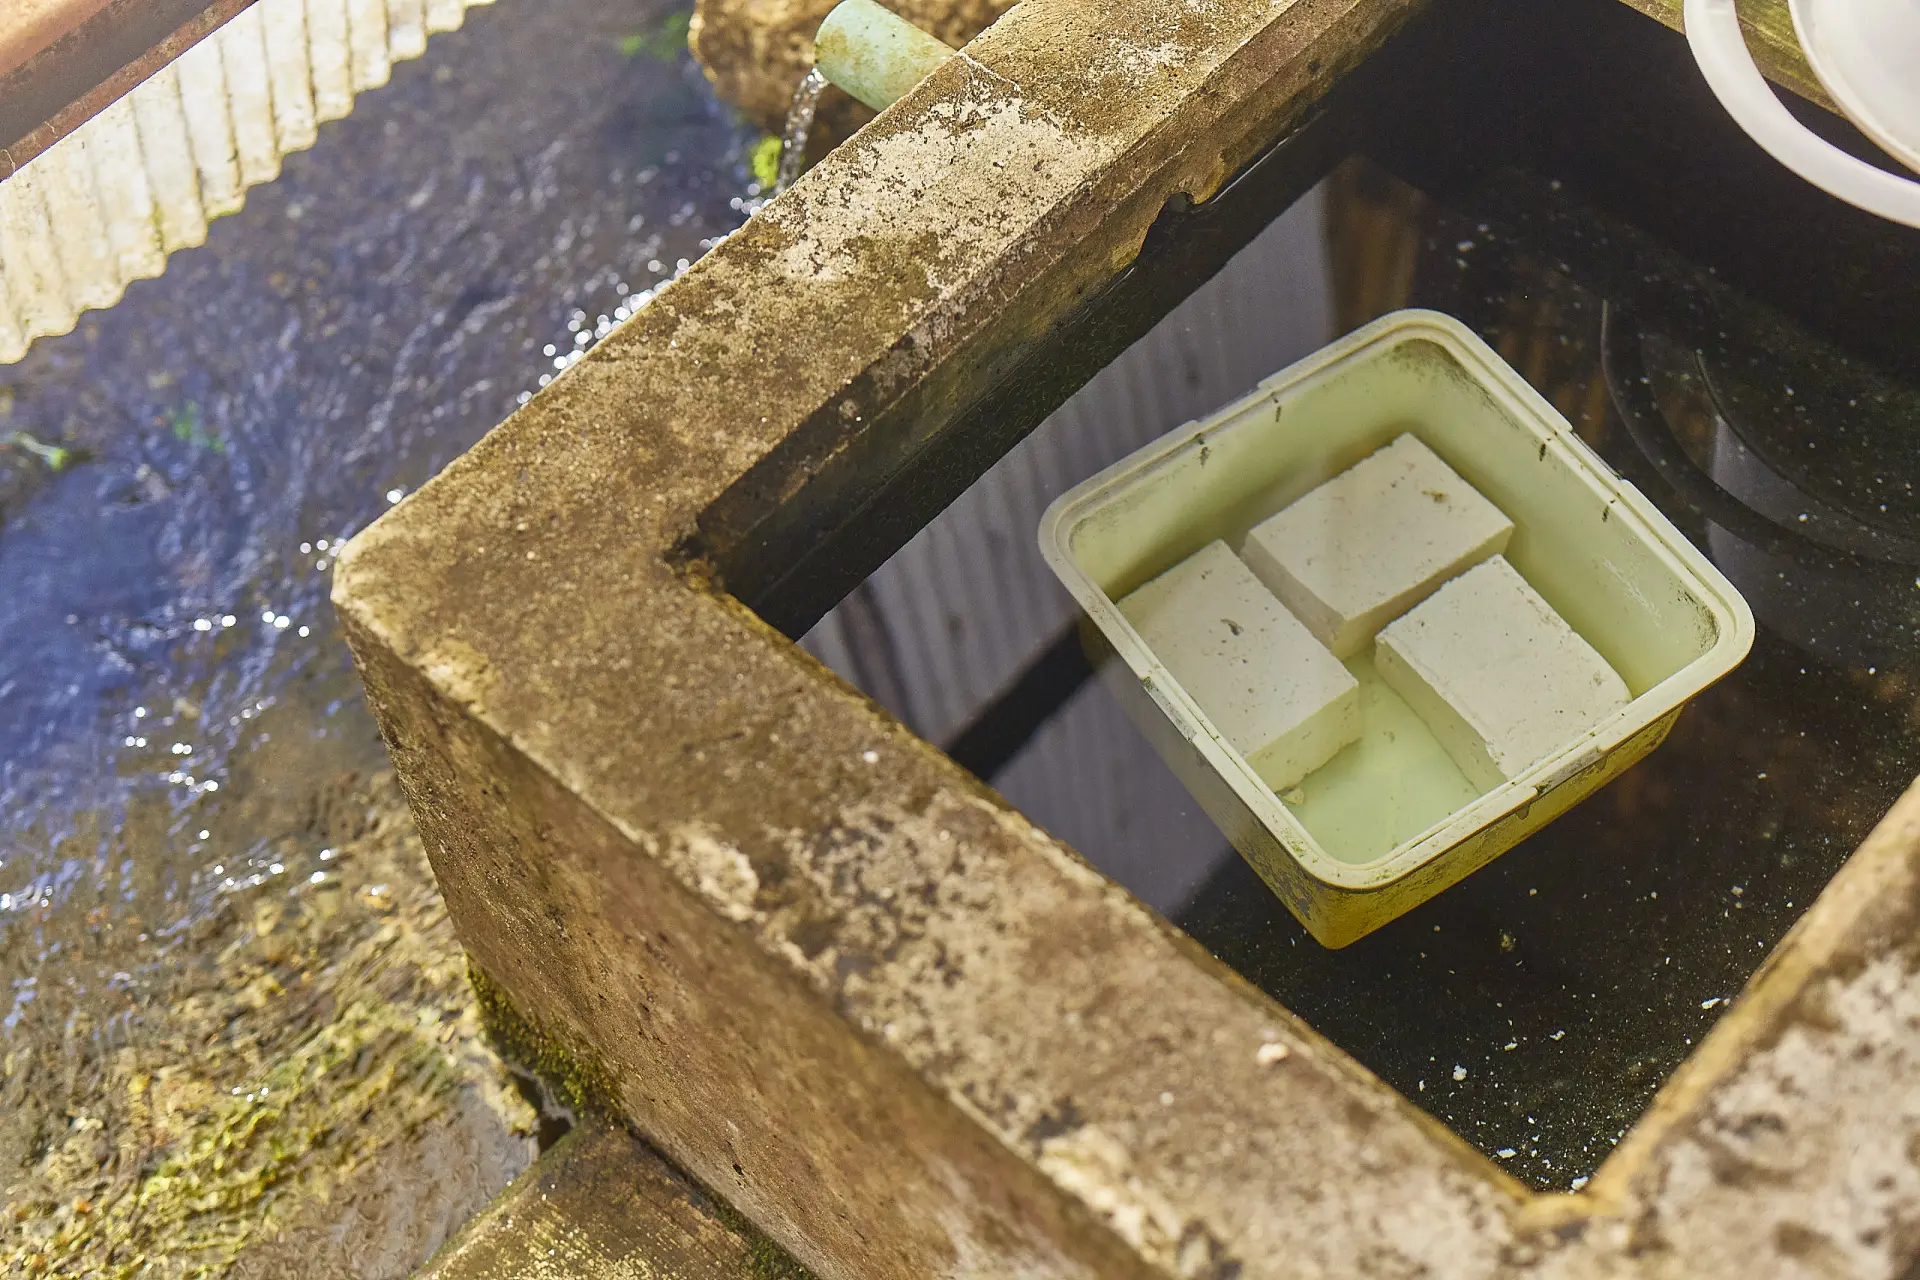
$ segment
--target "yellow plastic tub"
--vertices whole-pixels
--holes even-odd
[[[1736,666],[1752,646],[1753,618],[1740,594],[1670,522],[1576,437],[1567,421],[1461,322],[1437,312],[1403,311],[1382,318],[1268,379],[1253,395],[1169,434],[1062,495],[1045,514],[1039,532],[1042,554],[1084,610],[1089,648],[1130,716],[1237,849],[1322,945],[1343,947],[1448,887],[1552,820],[1660,744],[1686,701]],[[1216,538],[1237,549],[1250,528],[1406,431],[1418,437],[1515,523],[1506,557],[1536,590],[1624,679],[1632,698],[1624,708],[1507,782],[1485,791],[1469,782],[1424,723],[1374,672],[1370,647],[1346,663],[1362,684],[1362,737],[1281,797],[1260,780],[1127,623],[1114,602]]]

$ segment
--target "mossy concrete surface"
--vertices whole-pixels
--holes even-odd
[[[693,50],[717,90],[777,135],[795,85],[813,63],[813,40],[821,22],[838,0],[698,0],[691,30]],[[1817,79],[1797,40],[1786,0],[1743,0],[1739,7],[1748,42],[1762,71],[1776,82],[1831,110],[1838,110]],[[1009,0],[892,0],[887,7],[956,48],[971,40],[1012,6]],[[1678,32],[1683,29],[1681,0],[1622,0],[1626,4]],[[828,127],[844,137],[849,123],[862,123],[870,116],[854,102],[837,100],[824,104]]]
[[[421,1280],[809,1280],[805,1272],[757,1233],[731,1220],[731,1215],[619,1126],[593,1119],[558,1142],[418,1274]]]

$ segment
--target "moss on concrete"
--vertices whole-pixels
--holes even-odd
[[[568,1047],[517,1010],[506,993],[470,960],[468,970],[484,1029],[503,1058],[538,1076],[551,1089],[553,1097],[572,1112],[612,1119],[620,1117],[619,1095],[612,1072],[589,1050]]]
[[[591,1050],[567,1046],[517,1009],[508,994],[477,965],[469,961],[469,973],[483,1027],[502,1057],[539,1076],[557,1100],[574,1112],[619,1124],[623,1123],[615,1076]],[[699,1186],[715,1216],[749,1245],[749,1280],[815,1280],[811,1273],[722,1197],[706,1186]]]
[[[749,1242],[748,1280],[815,1280],[813,1273],[793,1258],[729,1204],[709,1194],[717,1217],[727,1226]]]

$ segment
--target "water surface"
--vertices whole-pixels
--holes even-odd
[[[460,959],[393,791],[326,595],[339,543],[444,466],[743,218],[752,132],[735,123],[684,55],[685,13],[603,0],[481,8],[361,104],[166,272],[0,373],[0,434],[70,451],[57,471],[44,450],[0,444],[0,1057],[0,1178],[19,1214],[0,1253],[26,1258],[104,1214],[208,1135],[272,1115],[240,1163],[273,1149],[303,1154],[271,1172],[294,1188],[216,1211],[191,1248],[219,1250],[264,1222],[298,1225],[304,1188],[361,1143],[376,1175],[355,1274],[401,1273],[529,1157],[522,1105],[487,1093]],[[365,1087],[381,1102],[317,1148],[302,1133],[332,1116],[330,1098]],[[287,1252],[285,1264],[333,1273],[348,1263],[325,1249]],[[425,1035],[391,1020],[431,1007]],[[55,1273],[94,1255],[51,1252]]]

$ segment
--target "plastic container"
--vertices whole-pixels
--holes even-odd
[[[1753,639],[1752,615],[1735,589],[1638,491],[1609,471],[1554,409],[1463,324],[1437,312],[1401,311],[1375,322],[1266,380],[1255,393],[1203,420],[1178,429],[1062,495],[1045,513],[1039,532],[1042,554],[1084,610],[1087,646],[1127,712],[1236,848],[1322,944],[1343,947],[1448,887],[1553,819],[1660,744],[1685,702],[1742,661]],[[1413,433],[1515,521],[1507,560],[1621,674],[1632,697],[1626,707],[1506,783],[1485,791],[1470,784],[1425,725],[1374,673],[1370,648],[1347,662],[1363,687],[1362,737],[1282,797],[1262,782],[1124,620],[1114,601],[1218,537],[1237,549],[1250,527],[1404,432]]]

